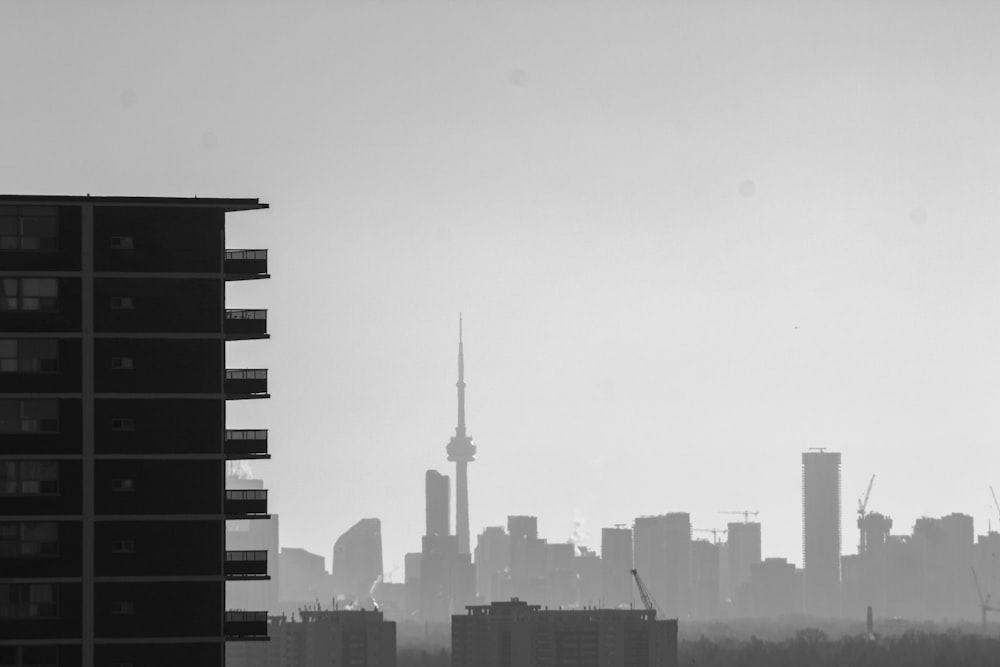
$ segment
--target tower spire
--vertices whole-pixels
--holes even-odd
[[[457,385],[458,405],[458,421],[455,434],[447,445],[448,460],[456,463],[456,534],[458,539],[459,553],[464,554],[470,553],[467,467],[468,463],[475,460],[476,447],[466,430],[465,411],[464,346],[463,342],[462,317],[460,312],[459,325],[458,377]]]
[[[465,388],[466,384],[464,380],[464,357],[462,323],[462,315],[460,312],[459,327],[458,375],[457,387],[458,391],[458,422],[456,430],[456,435],[461,438],[466,436],[465,409]]]

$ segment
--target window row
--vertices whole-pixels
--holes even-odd
[[[0,495],[54,495],[59,493],[59,461],[0,461]]]
[[[50,521],[0,522],[0,558],[29,558],[55,556],[59,554],[58,523]]]
[[[0,341],[0,373],[53,373],[59,371],[59,342],[54,339],[25,339],[3,338]]]
[[[0,620],[54,618],[58,618],[58,603],[57,588],[56,584],[36,583],[30,584],[0,584]]]
[[[56,207],[15,207],[5,206],[0,208],[0,251],[19,250],[58,250],[58,216]]]
[[[59,433],[59,399],[0,399],[0,434],[27,433]]]
[[[59,667],[59,649],[55,646],[0,646],[0,667]]]
[[[0,311],[53,312],[58,311],[58,280],[54,278],[5,278],[0,281]]]

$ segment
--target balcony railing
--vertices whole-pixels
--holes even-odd
[[[225,611],[224,632],[226,640],[268,640],[267,631],[267,611]]]
[[[226,397],[230,399],[255,398],[267,398],[267,369],[227,369],[225,377],[225,389]]]
[[[228,280],[240,280],[269,277],[267,273],[268,267],[268,252],[264,249],[236,249],[225,251],[224,260],[224,272]]]
[[[264,429],[250,430],[241,430],[227,429],[225,433],[225,451],[227,459],[263,459],[270,458],[268,451],[268,430]]]
[[[259,489],[239,489],[235,490],[227,489],[225,493],[225,512],[227,517],[237,519],[268,518],[267,495],[267,490]]]
[[[267,565],[267,550],[235,550],[237,551],[226,551],[224,571],[227,579],[269,579]]]
[[[225,312],[224,331],[228,340],[243,339],[254,339],[267,338],[267,309],[227,309]]]

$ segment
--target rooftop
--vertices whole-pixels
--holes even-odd
[[[234,211],[264,209],[268,208],[268,204],[260,202],[258,198],[230,198],[172,197],[110,196],[74,195],[26,195],[0,194],[0,204],[78,204],[87,203],[111,206],[172,206],[202,208],[220,208],[226,211]]]

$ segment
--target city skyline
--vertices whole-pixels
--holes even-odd
[[[0,10],[0,67],[9,83],[2,135],[9,157],[0,167],[5,192],[259,197],[274,210],[249,213],[229,236],[234,247],[268,247],[275,278],[256,292],[234,285],[227,306],[270,308],[274,340],[233,350],[234,364],[267,366],[275,397],[266,407],[234,407],[230,427],[258,421],[271,429],[275,460],[251,465],[266,482],[285,543],[327,556],[336,538],[363,517],[381,517],[387,571],[397,579],[424,529],[422,471],[447,467],[441,439],[454,427],[454,317],[464,311],[471,424],[481,450],[469,472],[471,534],[518,514],[538,514],[539,532],[598,548],[601,528],[644,515],[686,511],[694,528],[724,528],[729,509],[760,511],[763,554],[801,563],[800,452],[814,446],[842,452],[843,552],[853,549],[853,505],[876,473],[869,509],[892,517],[897,531],[908,532],[919,517],[968,512],[978,533],[999,522],[992,505],[1000,397],[999,205],[994,198],[1000,140],[992,130],[1000,103],[991,85],[1000,9],[987,4],[888,6],[786,5],[589,4],[574,13],[553,5],[296,6],[254,5],[236,19],[228,8],[7,3]]]

